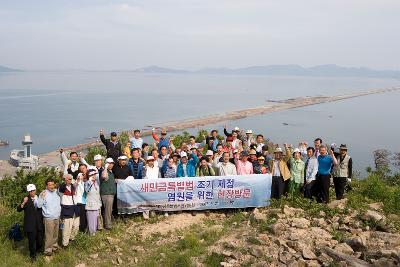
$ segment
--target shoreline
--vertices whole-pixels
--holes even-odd
[[[261,106],[243,109],[224,113],[200,117],[153,124],[151,126],[155,128],[165,128],[169,132],[174,132],[229,121],[237,120],[259,115],[297,108],[332,102],[370,95],[399,91],[400,87],[396,87],[381,89],[375,89],[335,96],[312,96],[292,98],[284,100],[276,101],[269,100],[267,104]],[[39,166],[58,166],[60,163],[59,155],[58,151],[53,151],[39,155]],[[66,151],[81,151],[93,146],[101,144],[99,140],[94,141],[63,148]],[[0,178],[6,174],[14,174],[17,168],[12,166],[5,160],[0,160]],[[151,135],[151,130],[142,130],[142,135],[143,137]],[[130,134],[133,134],[133,129],[127,130]]]

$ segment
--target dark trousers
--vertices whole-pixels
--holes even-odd
[[[316,196],[315,191],[315,180],[307,184],[305,184],[303,189],[304,191],[304,197],[307,198],[311,199]]]
[[[335,186],[336,199],[339,200],[343,198],[343,197],[347,182],[347,177],[335,177],[333,178],[334,188]]]
[[[26,237],[27,235],[28,240],[30,255],[31,258],[36,258],[36,255],[39,251],[39,253],[43,251],[43,244],[44,232],[42,231],[36,231],[34,232],[26,232]]]
[[[285,187],[285,181],[284,181],[282,176],[273,176],[272,179],[271,194],[271,198],[279,199],[284,193]]]
[[[318,174],[316,178],[316,182],[318,186],[318,189],[317,202],[322,203],[328,203],[329,201],[329,195],[330,179],[330,175],[322,175]]]
[[[85,204],[77,204],[78,207],[80,212],[80,218],[79,231],[82,232],[86,232],[87,228],[87,219],[85,207]]]

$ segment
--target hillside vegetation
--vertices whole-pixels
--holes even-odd
[[[44,188],[44,180],[48,177],[57,177],[60,182],[60,175],[52,169],[43,168],[28,174],[19,171],[14,177],[8,177],[0,182],[1,203],[0,208],[1,255],[0,265],[5,266],[93,266],[119,265],[124,266],[313,266],[335,266],[339,263],[343,266],[363,266],[372,263],[377,266],[394,266],[399,263],[400,247],[400,189],[397,185],[395,176],[385,177],[378,173],[372,173],[364,179],[354,181],[346,199],[340,201],[332,200],[329,205],[318,204],[296,195],[272,202],[270,206],[265,208],[242,210],[219,210],[208,213],[198,212],[195,217],[189,212],[175,213],[167,217],[159,214],[145,222],[140,215],[134,215],[116,219],[114,227],[111,231],[102,231],[93,237],[82,234],[66,249],[61,250],[51,257],[40,256],[36,262],[30,263],[26,239],[13,245],[6,237],[8,230],[13,223],[22,221],[22,214],[16,212],[15,207],[25,194],[25,185],[32,182],[39,186],[39,191]]]

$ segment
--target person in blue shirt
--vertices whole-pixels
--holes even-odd
[[[177,167],[177,177],[195,177],[196,175],[196,168],[199,161],[199,159],[196,154],[196,149],[192,149],[194,150],[190,150],[191,155],[191,159],[189,160],[188,161],[188,156],[186,152],[181,152],[181,158],[179,163]]]
[[[48,178],[45,183],[47,188],[39,195],[37,206],[42,209],[43,219],[45,230],[45,255],[50,255],[54,252],[59,248],[58,244],[59,222],[61,211],[61,199],[55,187],[55,182],[53,178]]]
[[[320,203],[329,203],[329,190],[332,167],[337,165],[337,160],[334,154],[333,150],[330,150],[330,154],[328,156],[327,147],[323,145],[319,147],[319,151],[320,155],[318,157],[318,173],[316,178],[317,188],[318,188],[317,201]]]

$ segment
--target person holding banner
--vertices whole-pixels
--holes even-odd
[[[148,156],[146,162],[143,173],[144,179],[156,179],[161,177],[160,173],[159,169],[160,170],[158,166],[155,166],[155,158],[152,156]]]
[[[199,166],[197,167],[196,174],[197,177],[210,176],[215,176],[215,170],[213,169],[211,164],[209,163],[207,158],[206,157],[202,157],[200,160]]]
[[[188,156],[186,152],[181,152],[181,158],[177,168],[177,177],[196,177],[196,167],[199,161],[199,160],[196,154],[189,150],[188,152],[191,153],[191,158],[192,159],[188,160]]]
[[[285,186],[285,181],[288,181],[291,177],[289,169],[287,165],[288,158],[291,154],[287,155],[284,159],[282,149],[279,147],[277,147],[274,152],[274,159],[270,161],[270,168],[272,176],[271,197],[277,199],[278,199],[284,194]],[[288,150],[288,147],[286,143],[285,146],[286,150]]]
[[[230,157],[229,152],[224,152],[223,157],[223,162],[218,162],[218,163],[214,161],[214,166],[218,168],[219,177],[220,176],[224,176],[237,175],[237,173],[236,166],[232,163],[230,161]]]
[[[240,159],[235,158],[235,163],[238,176],[239,175],[246,175],[253,174],[253,167],[252,163],[248,161],[248,159],[249,155],[247,151],[242,151],[240,154]]]

